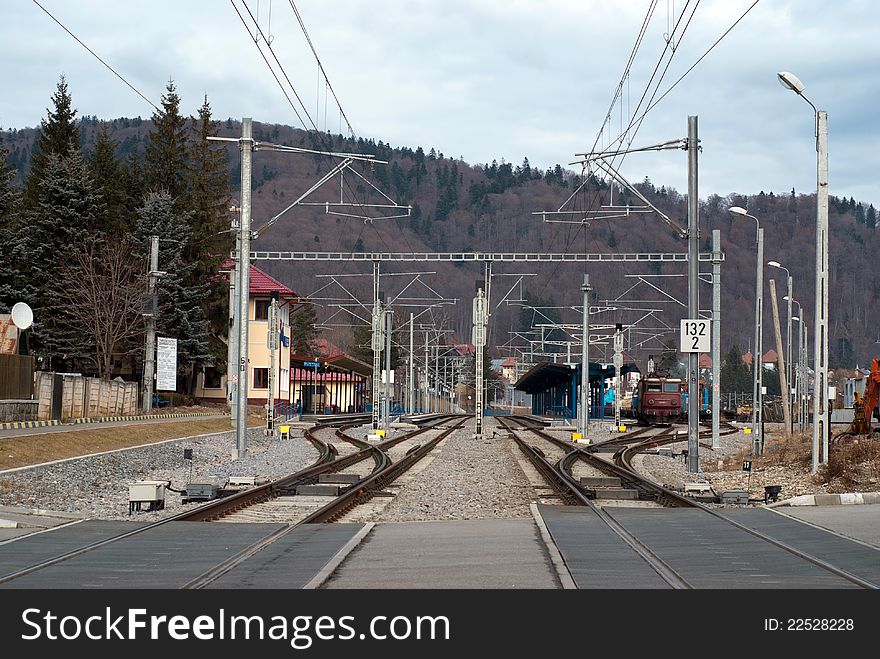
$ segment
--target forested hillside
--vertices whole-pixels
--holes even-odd
[[[63,90],[70,105],[63,122],[49,114],[40,129],[7,129],[3,135],[7,171],[0,179],[4,283],[0,284],[0,309],[21,298],[48,305],[72,303],[60,294],[74,241],[66,231],[82,238],[93,228],[111,244],[125,243],[135,258],[144,258],[143,236],[169,224],[183,247],[163,244],[161,259],[193,265],[180,279],[181,293],[164,301],[201,299],[200,311],[179,311],[192,325],[191,364],[223,351],[215,336],[222,333],[225,300],[211,273],[231,246],[229,207],[237,204],[240,170],[237,145],[205,141],[206,135],[240,136],[239,121],[213,121],[207,98],[190,119],[179,108],[197,106],[196,99],[179,99],[170,82],[162,112],[149,119],[74,117],[75,95]],[[632,195],[589,176],[581,189],[582,174],[556,166],[545,171],[523,163],[467,164],[430,146],[394,147],[382,141],[347,138],[254,122],[254,138],[260,142],[324,151],[368,153],[388,163],[354,167],[364,179],[348,172],[341,184],[338,177],[304,200],[311,203],[339,201],[388,203],[364,181],[369,181],[399,204],[413,206],[410,217],[370,220],[328,213],[326,205],[300,205],[286,213],[251,246],[255,250],[418,252],[425,251],[582,252],[685,252],[687,244],[654,214],[637,214],[576,224],[543,221],[539,211],[574,210],[640,203]],[[792,272],[795,299],[802,304],[812,332],[815,238],[815,191],[735,192],[701,190],[701,249],[711,251],[711,229],[720,229],[725,260],[722,270],[722,353],[736,343],[744,350],[753,343],[755,278],[755,222],[728,212],[729,206],[741,206],[760,219],[765,232],[765,261],[776,260]],[[630,353],[641,360],[659,352],[675,335],[685,309],[656,288],[686,302],[686,283],[684,273],[683,264],[519,264],[496,265],[495,274],[537,274],[523,278],[523,298],[557,321],[579,323],[582,273],[590,273],[594,304],[611,308],[593,317],[596,324],[632,323],[654,310],[653,316],[641,322],[655,331],[630,334]],[[878,291],[872,280],[872,255],[879,252],[876,209],[866,201],[834,197],[832,173],[830,220],[831,366],[865,365],[878,349]],[[259,150],[253,156],[253,225],[256,230],[294,201],[339,160],[320,155]],[[456,335],[448,340],[469,341],[474,280],[483,276],[479,268],[450,262],[389,265],[388,271],[432,271],[423,278],[433,289],[460,302],[435,311],[435,320],[445,313]],[[256,264],[301,294],[306,296],[328,284],[317,274],[369,272],[366,267],[349,264],[268,261]],[[498,355],[514,330],[525,330],[541,317],[519,305],[494,306],[489,338]],[[686,226],[686,196],[647,178],[636,186],[651,202]],[[50,206],[64,203],[50,188],[63,191],[68,179],[80,180],[81,208],[68,217]],[[61,358],[74,348],[51,344],[65,333],[49,324],[35,337],[36,345]],[[767,267],[764,284],[775,278],[784,328],[786,272]],[[765,289],[764,347],[775,347],[768,285]],[[317,293],[320,321],[336,311],[329,306],[342,291]],[[500,300],[517,278],[506,275],[493,280],[493,300]],[[351,329],[334,326],[327,334],[338,346],[349,344]],[[347,279],[349,290],[370,297],[369,277]],[[701,288],[701,307],[711,308],[711,287]],[[67,133],[54,144],[46,142],[61,123]],[[382,215],[381,210],[352,207],[349,214]],[[204,337],[194,329],[212,321]],[[544,351],[567,351],[563,342]],[[73,140],[72,152],[57,146]],[[400,308],[398,323],[412,310]],[[659,337],[663,325],[676,332]]]

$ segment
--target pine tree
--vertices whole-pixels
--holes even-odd
[[[228,231],[230,223],[228,213],[230,190],[226,159],[225,147],[206,138],[219,135],[219,122],[212,120],[211,108],[206,97],[198,112],[198,119],[192,118],[193,139],[188,146],[188,157],[186,192],[180,205],[189,213],[191,234],[183,255],[187,261],[196,264],[193,273],[196,282],[205,282],[208,289],[202,304],[205,317],[209,320],[212,335],[211,350],[219,362],[226,359],[226,345],[218,337],[227,335],[228,329],[228,286],[220,279],[215,276],[223,260],[227,258],[234,245],[233,234]]]
[[[875,208],[872,203],[868,208],[865,218],[865,223],[867,227],[871,229],[875,229],[877,224],[877,213]]]
[[[66,78],[62,75],[52,98],[54,109],[47,109],[47,118],[41,121],[41,126],[35,141],[31,167],[25,187],[24,208],[31,211],[39,204],[40,186],[45,175],[49,158],[53,155],[63,158],[78,148],[79,134],[75,121],[76,110],[72,110],[72,98],[68,90]]]
[[[104,233],[118,238],[123,236],[129,232],[134,223],[134,209],[124,184],[123,167],[116,157],[117,144],[111,137],[106,123],[102,123],[93,149],[88,159],[89,169],[96,184],[100,186],[105,204],[99,220],[99,226]]]
[[[207,290],[206,284],[192,283],[195,264],[187,261],[184,256],[186,245],[190,237],[189,218],[175,211],[173,198],[166,192],[154,192],[148,194],[138,212],[138,220],[130,239],[134,250],[147,268],[152,236],[159,235],[159,269],[167,273],[158,280],[159,308],[157,319],[157,334],[177,339],[178,361],[178,373],[186,377],[185,389],[190,393],[194,385],[195,368],[210,361],[207,327],[201,304]]]
[[[317,315],[314,305],[310,304],[304,304],[293,312],[290,320],[291,348],[292,352],[296,354],[309,355],[313,354],[313,345],[319,334],[316,327]]]
[[[166,91],[161,100],[162,109],[152,115],[153,129],[149,134],[145,150],[144,165],[145,189],[152,192],[166,191],[175,202],[176,209],[180,210],[178,204],[186,190],[187,170],[187,141],[186,118],[180,115],[180,99],[176,92],[173,80],[166,85]]]
[[[721,370],[721,391],[727,393],[738,393],[751,391],[752,387],[752,379],[749,372],[749,368],[742,360],[741,351],[738,345],[733,345],[723,359]]]
[[[38,354],[51,360],[61,359],[62,363],[79,355],[70,342],[71,338],[60,331],[58,321],[65,310],[59,302],[58,291],[62,285],[56,275],[58,265],[71,260],[77,245],[86,235],[100,240],[104,235],[99,226],[99,219],[103,212],[103,200],[78,150],[74,150],[65,158],[50,153],[40,184],[37,206],[28,213],[17,234],[12,254],[20,266],[23,277],[25,299],[33,309],[35,318],[31,346]]]
[[[4,273],[0,277],[0,312],[7,313],[12,306],[21,299],[16,283],[18,270],[17,265],[13,260],[12,250],[17,229],[17,217],[20,201],[20,192],[12,183],[17,171],[6,165],[8,154],[0,132],[0,273]]]
[[[865,210],[863,205],[860,201],[855,207],[855,218],[856,222],[862,224],[866,224],[866,217]]]

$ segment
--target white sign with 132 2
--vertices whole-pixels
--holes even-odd
[[[710,352],[711,348],[710,343],[710,320],[704,319],[682,319],[680,325],[680,351],[686,353],[695,353]]]

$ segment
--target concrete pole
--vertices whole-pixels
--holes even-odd
[[[589,282],[589,274],[584,274],[583,283],[581,288],[583,296],[582,329],[581,374],[581,386],[578,409],[578,431],[584,440],[589,441],[587,434],[589,430],[589,393],[590,389],[589,378],[589,294],[592,289]]]
[[[785,357],[783,353],[782,337],[777,304],[777,297],[776,293],[775,280],[771,278],[769,281],[774,325],[774,330],[778,355],[777,366],[779,371],[780,389],[782,394],[783,410],[783,417],[786,436],[790,436],[791,419],[789,405],[789,397],[786,393],[788,390],[788,384],[785,367]]]
[[[809,390],[808,367],[809,341],[807,328],[805,324],[802,324],[802,338],[803,342],[802,355],[802,362],[803,382],[801,396],[802,394],[801,433],[806,431],[809,407]]]
[[[822,445],[821,462],[828,463],[828,429],[830,420],[828,414],[828,294],[828,247],[829,243],[828,228],[828,138],[827,111],[817,111],[817,195],[816,274],[815,305],[814,358],[815,377],[813,415],[813,438],[812,472],[816,473],[818,469],[819,449],[819,439]]]
[[[382,304],[380,299],[379,286],[380,274],[378,261],[373,261],[373,310],[371,318],[372,327],[371,346],[373,354],[373,364],[372,393],[371,397],[372,405],[371,424],[374,432],[378,429],[380,417],[380,399],[379,390],[381,382],[381,352],[383,347],[382,330],[384,319],[382,315]]]
[[[244,457],[247,452],[247,436],[249,373],[248,354],[249,282],[250,223],[251,215],[251,163],[254,144],[252,137],[252,118],[242,118],[242,136],[240,141],[241,159],[241,210],[239,232],[239,248],[238,257],[239,279],[238,289],[239,293],[238,323],[239,327],[238,339],[239,351],[238,378],[238,414],[236,430],[236,447],[232,454],[233,459]]]
[[[422,411],[426,413],[430,412],[429,391],[429,349],[428,345],[429,337],[428,330],[425,333],[425,345],[424,356],[425,360],[424,375],[424,404]]]
[[[613,358],[615,370],[615,398],[614,403],[615,425],[615,432],[619,431],[621,424],[622,377],[621,372],[623,364],[623,337],[622,326],[619,322],[616,326],[614,338],[614,356]]]
[[[409,372],[407,394],[407,411],[411,414],[413,413],[414,403],[413,397],[414,389],[414,315],[411,311],[410,318],[410,332],[409,355]]]
[[[233,272],[230,276],[229,319],[228,346],[227,379],[227,395],[230,408],[230,421],[233,428],[237,428],[238,406],[238,385],[236,376],[239,359],[239,349],[238,338],[239,334],[238,317],[238,310],[240,305],[238,295],[238,285],[240,277],[240,259],[236,257]],[[238,221],[233,214],[232,228],[235,234],[235,249],[237,255],[241,252],[240,241],[239,219]],[[235,210],[240,213],[240,208]]]
[[[758,238],[756,276],[755,319],[755,337],[753,361],[753,391],[752,408],[752,452],[755,456],[761,453],[762,439],[759,435],[761,426],[762,404],[762,382],[763,368],[762,359],[763,355],[762,346],[762,320],[763,302],[762,298],[763,284],[763,229],[759,227],[757,231]]]
[[[688,318],[699,319],[699,226],[698,169],[698,122],[696,116],[688,116]],[[691,352],[688,357],[688,472],[695,473],[700,472],[699,457],[699,407],[700,403],[698,371],[699,367],[699,353]]]
[[[273,293],[268,315],[267,332],[267,342],[269,350],[269,372],[268,393],[266,407],[267,418],[266,434],[271,436],[274,435],[275,399],[274,393],[277,379],[277,369],[275,358],[278,340],[278,293]]]
[[[390,432],[390,410],[393,394],[391,366],[391,349],[393,318],[393,312],[386,306],[385,317],[386,326],[385,339],[385,373],[384,396],[385,401],[384,410],[384,426],[386,433]]]
[[[712,231],[713,249],[712,256],[713,284],[712,321],[711,329],[712,367],[712,399],[711,403],[712,429],[712,449],[720,447],[720,379],[721,363],[720,346],[721,326],[721,245],[720,230],[716,229]]]
[[[155,274],[158,270],[159,236],[151,236],[150,259],[148,277],[148,293],[150,297],[150,313],[147,317],[146,328],[146,338],[144,372],[142,409],[144,413],[150,413],[152,407],[153,389],[155,373],[156,352],[156,315],[159,305],[155,302],[158,276]]]
[[[439,333],[438,335],[438,341],[434,348],[434,395],[432,403],[433,411],[440,413],[439,402],[439,389],[440,385],[439,370]]]
[[[795,397],[791,390],[794,386],[793,371],[793,366],[796,361],[792,349],[792,319],[793,279],[789,274],[787,280],[788,287],[787,304],[787,328],[786,351],[786,362],[787,368],[786,372],[789,389],[786,393],[789,402],[789,406],[791,421],[789,428],[789,436],[793,429],[794,417],[794,405]]]

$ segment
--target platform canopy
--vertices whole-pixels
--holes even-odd
[[[578,374],[580,364],[569,365],[564,363],[540,362],[523,374],[515,384],[514,388],[529,394],[533,394],[548,390],[568,382]],[[605,367],[600,363],[590,361],[589,370],[589,377],[591,382],[597,382],[603,379],[615,377],[615,367],[610,364]],[[635,364],[625,363],[621,369],[621,374],[625,375],[631,372],[641,372]]]

